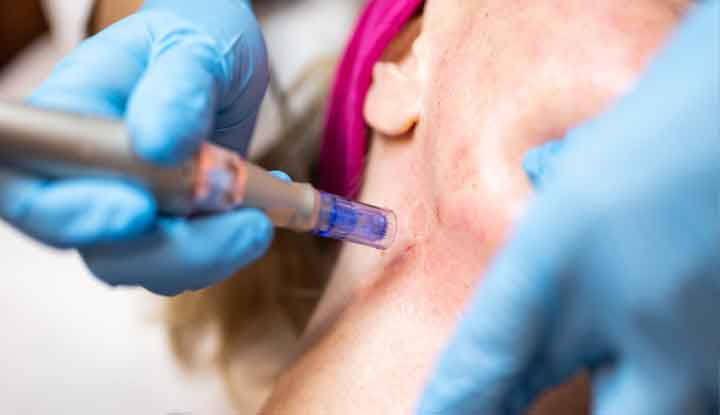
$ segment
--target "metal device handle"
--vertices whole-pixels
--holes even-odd
[[[83,116],[0,101],[0,157],[3,161],[51,178],[82,177],[107,177],[135,181],[147,187],[156,198],[161,212],[182,216],[203,212],[213,212],[230,210],[241,205],[265,209],[275,225],[301,231],[313,230],[317,215],[318,193],[309,184],[287,183],[273,176],[265,170],[246,161],[233,152],[208,144],[204,145],[196,158],[176,167],[156,166],[139,158],[132,149],[132,141],[124,124],[118,120]],[[205,196],[198,195],[198,187],[210,186]],[[216,180],[217,172],[226,174],[229,180]],[[203,160],[216,164],[209,167],[203,164]]]

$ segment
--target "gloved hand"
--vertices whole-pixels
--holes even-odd
[[[94,115],[125,118],[138,156],[161,165],[177,163],[192,155],[203,139],[208,139],[242,153],[246,152],[268,80],[267,56],[262,35],[248,2],[241,0],[148,0],[139,12],[112,26],[84,43],[61,63],[29,101],[35,105]],[[78,248],[92,272],[111,285],[141,285],[155,292],[168,295],[207,286],[224,278],[262,254],[272,237],[272,225],[263,214],[255,210],[244,210],[208,218],[192,219],[170,219],[157,217],[154,201],[145,190],[120,181],[100,180],[45,181],[5,168],[0,170],[0,216],[27,234],[55,247]]]
[[[545,389],[566,380],[582,366],[590,369],[593,387],[593,413],[607,415],[717,414],[718,407],[718,365],[720,361],[720,326],[716,319],[720,307],[720,64],[719,2],[705,2],[693,11],[633,91],[606,114],[568,133],[563,149],[543,179],[543,186],[511,239],[486,274],[420,403],[420,415],[518,414]],[[548,160],[546,149],[532,155],[528,166],[538,166],[538,160]]]

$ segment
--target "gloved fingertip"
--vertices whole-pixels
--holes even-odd
[[[523,158],[522,165],[527,177],[535,188],[541,187],[543,183],[552,170],[552,165],[562,150],[563,144],[562,140],[553,140],[544,143],[527,151]]]
[[[239,268],[255,261],[265,253],[271,244],[274,234],[274,229],[273,225],[267,216],[259,210],[249,209],[238,213],[234,224],[237,230],[234,235],[234,240],[232,244],[233,249],[232,256],[234,258],[235,266]]]
[[[288,182],[292,182],[292,178],[287,174],[285,172],[276,170],[277,171],[271,171],[270,173],[275,177],[284,181]]]
[[[542,168],[541,163],[541,159],[538,153],[540,151],[537,149],[532,149],[527,152],[523,158],[522,166],[531,184],[537,189],[540,185],[540,180]]]

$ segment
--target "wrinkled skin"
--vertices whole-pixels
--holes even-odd
[[[400,218],[400,236],[390,251],[382,253],[352,246],[344,247],[330,285],[304,337],[304,351],[278,381],[264,411],[272,414],[411,413],[436,360],[491,257],[504,241],[533,191],[520,163],[528,148],[561,136],[569,128],[603,110],[631,86],[686,8],[685,2],[652,0],[587,2],[582,0],[530,1],[489,0],[485,1],[427,0],[423,17],[409,25],[385,56],[388,63],[376,68],[374,85],[366,103],[366,117],[374,132],[361,199],[397,210]],[[538,413],[583,413],[587,404],[585,386],[576,384],[570,390],[558,391],[537,409]],[[387,104],[391,96],[404,105]]]

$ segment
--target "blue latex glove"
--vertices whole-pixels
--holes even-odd
[[[565,381],[582,366],[590,369],[593,387],[593,413],[607,415],[718,414],[718,365],[720,361],[720,205],[720,38],[718,1],[698,5],[630,95],[605,114],[571,132],[550,170],[542,164],[557,153],[557,144],[530,155],[526,165],[534,167],[532,173],[549,172],[528,213],[485,276],[421,400],[420,415],[518,414],[545,389]]]
[[[82,113],[125,118],[138,156],[152,162],[169,165],[187,159],[206,138],[242,153],[246,151],[268,80],[267,58],[263,38],[248,1],[239,0],[148,0],[139,12],[112,26],[84,43],[61,63],[31,99],[32,104]],[[53,246],[64,248],[77,248],[93,273],[111,285],[140,285],[158,293],[172,295],[186,290],[205,287],[226,277],[262,254],[272,238],[272,225],[260,211],[244,210],[214,217],[185,220],[156,217],[155,203],[145,190],[120,181],[90,180],[45,181],[5,168],[0,170],[0,216],[23,232]]]

